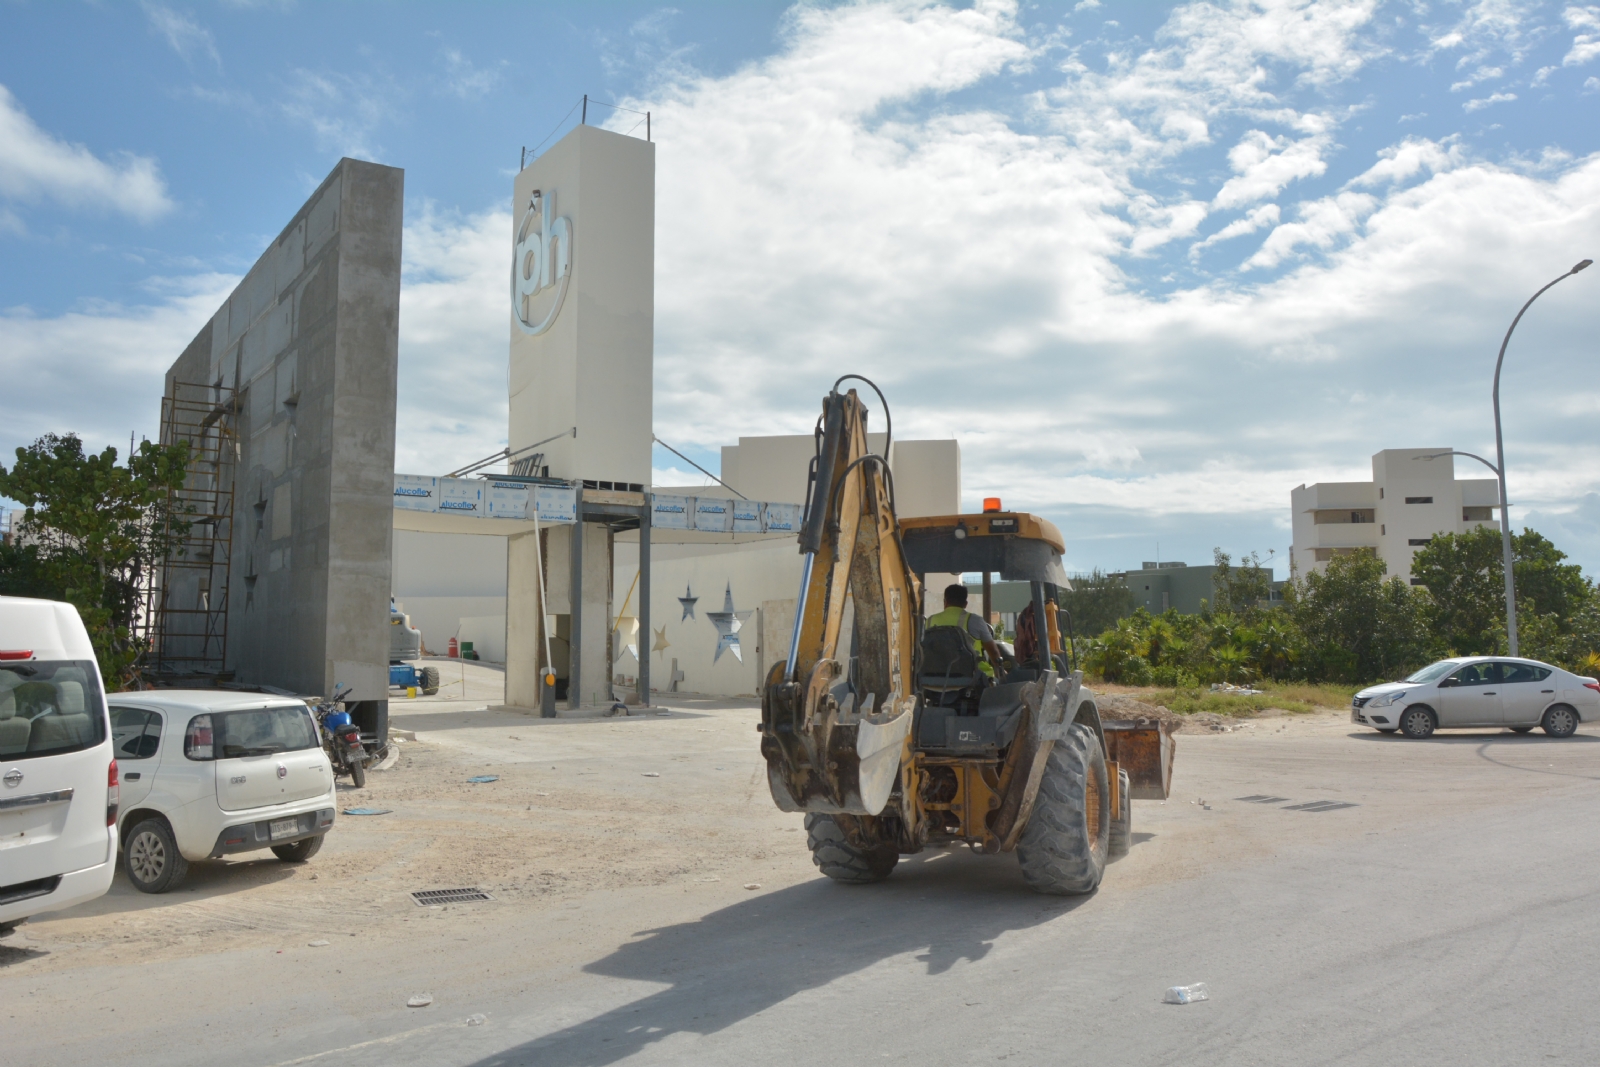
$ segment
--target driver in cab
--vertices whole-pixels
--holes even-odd
[[[944,609],[928,618],[925,628],[952,627],[961,629],[969,642],[978,662],[978,668],[989,684],[994,683],[997,668],[1002,665],[1002,657],[991,625],[979,616],[966,610],[968,602],[968,590],[962,584],[950,584],[944,591]]]

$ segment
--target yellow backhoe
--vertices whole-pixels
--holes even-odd
[[[1030,514],[1003,512],[899,520],[895,513],[893,477],[887,461],[892,431],[886,402],[884,453],[868,448],[866,409],[856,390],[838,391],[846,376],[824,397],[799,544],[803,562],[789,659],[774,666],[763,689],[761,743],[774,802],[784,811],[805,812],[810,850],[824,875],[843,882],[868,883],[886,878],[903,855],[959,841],[986,855],[1015,851],[1025,880],[1040,893],[1083,894],[1098,888],[1107,862],[1126,852],[1131,840],[1131,798],[1165,799],[1169,791],[1174,740],[1159,723],[1105,722],[1058,636],[1057,591],[1070,588],[1060,560],[1065,546],[1055,526]],[[925,575],[976,573],[1030,583],[1039,654],[990,678],[953,627],[924,627],[923,587]]]

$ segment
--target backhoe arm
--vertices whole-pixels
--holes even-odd
[[[868,451],[865,409],[855,390],[840,395],[836,387],[824,400],[817,460],[805,522],[799,537],[804,563],[790,658],[774,667],[763,693],[762,748],[774,800],[782,810],[877,815],[885,808],[910,757],[909,734],[914,706],[919,590],[902,551],[893,503],[892,477],[884,458]],[[854,670],[838,650],[847,613],[852,615]]]

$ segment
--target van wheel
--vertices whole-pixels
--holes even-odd
[[[179,852],[172,831],[165,819],[157,817],[146,820],[135,826],[124,843],[123,858],[124,871],[135,888],[142,892],[153,894],[164,893],[178,887],[186,876],[188,864]]]
[[[1556,705],[1546,710],[1540,726],[1546,734],[1553,738],[1567,738],[1575,733],[1578,723],[1577,715],[1572,709],[1564,705]]]
[[[1410,739],[1425,739],[1431,736],[1437,727],[1437,720],[1432,710],[1424,706],[1418,705],[1405,709],[1400,718],[1400,730]]]
[[[280,860],[290,863],[300,863],[309,859],[317,853],[322,845],[325,834],[318,835],[288,844],[272,846],[271,850]]]

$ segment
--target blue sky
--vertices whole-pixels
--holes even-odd
[[[521,148],[544,138],[582,94],[652,112],[658,159],[656,432],[708,465],[739,434],[807,431],[825,384],[850,369],[883,382],[905,434],[961,438],[967,495],[996,494],[1060,522],[1074,568],[1166,559],[1288,548],[1288,490],[1302,482],[1364,478],[1378,448],[1438,445],[1492,453],[1489,378],[1500,335],[1525,296],[1600,244],[1600,5],[1503,1],[1154,3],[586,4],[0,3],[0,375],[0,451],[64,429],[102,445],[153,432],[161,372],[341,154],[406,168],[406,273],[402,299],[400,467],[444,471],[497,447],[505,430],[503,272],[510,180]],[[1508,355],[1505,408],[1513,512],[1600,572],[1600,387],[1594,380],[1598,270],[1563,283],[1529,313]]]

